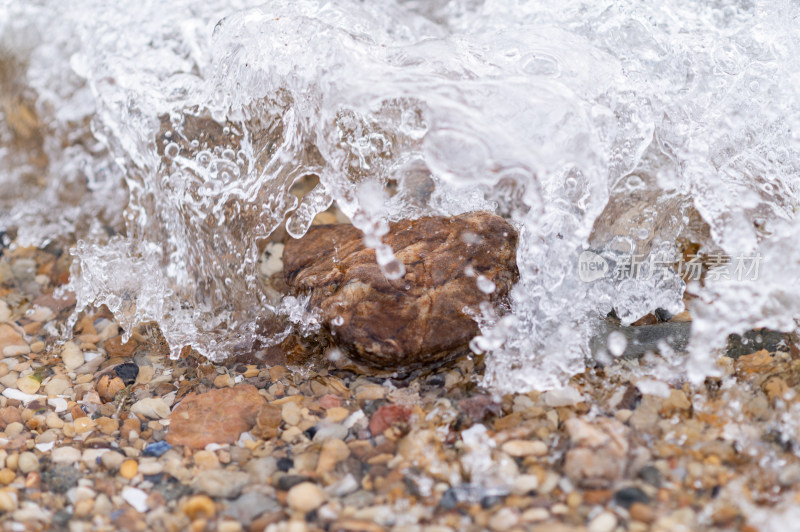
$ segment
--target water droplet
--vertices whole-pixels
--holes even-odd
[[[492,294],[496,289],[495,283],[488,278],[483,275],[478,275],[476,282],[478,287],[480,291],[486,294]]]
[[[627,340],[624,334],[618,331],[614,331],[609,334],[608,339],[608,349],[610,353],[615,357],[619,357],[624,353],[627,346]]]
[[[172,159],[178,156],[180,149],[177,143],[171,142],[165,148],[164,152],[166,156]]]

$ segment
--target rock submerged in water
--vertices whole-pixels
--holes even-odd
[[[284,252],[284,273],[287,284],[295,294],[311,294],[310,307],[317,309],[332,340],[354,360],[381,369],[411,370],[446,361],[466,352],[469,341],[479,332],[476,322],[465,312],[465,308],[476,310],[483,301],[496,303],[506,296],[518,276],[516,263],[517,231],[501,217],[485,212],[473,212],[451,217],[426,217],[392,223],[384,240],[394,251],[396,258],[404,264],[406,273],[401,279],[390,280],[385,277],[377,264],[374,250],[365,247],[361,232],[352,225],[313,225],[303,238],[288,240]]]

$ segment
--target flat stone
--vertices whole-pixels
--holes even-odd
[[[313,225],[302,239],[289,239],[284,250],[284,273],[287,284],[297,294],[311,293],[310,305],[319,312],[328,334],[353,359],[375,367],[389,369],[413,369],[457,357],[479,331],[476,322],[463,311],[465,307],[476,309],[484,301],[496,302],[506,296],[518,276],[515,260],[517,237],[515,229],[502,218],[486,212],[474,212],[452,217],[428,217],[391,223],[382,241],[391,247],[396,257],[405,267],[405,274],[400,279],[386,279],[376,261],[375,251],[364,246],[362,232],[351,225]]]
[[[271,513],[279,511],[281,507],[275,499],[257,492],[251,492],[242,495],[232,502],[228,504],[224,514],[233,518],[244,525],[249,525],[255,518],[264,513]]]
[[[255,425],[259,411],[266,402],[253,385],[244,384],[231,388],[213,389],[206,393],[187,395],[175,409],[170,417],[169,431],[166,437],[167,442],[173,445],[181,445],[196,449],[202,449],[211,443],[223,444],[237,442],[240,434],[249,430]]]
[[[131,408],[131,412],[138,414],[151,419],[162,419],[170,416],[170,409],[161,397],[152,397],[143,399],[133,404]]]
[[[60,447],[53,450],[51,456],[51,460],[55,463],[71,464],[79,461],[81,457],[81,451],[72,447]]]
[[[215,469],[203,471],[197,474],[191,483],[192,491],[206,494],[212,497],[231,498],[237,497],[241,492],[242,488],[248,484],[251,476],[243,472],[220,470]]]

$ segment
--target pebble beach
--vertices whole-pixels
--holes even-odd
[[[213,364],[189,349],[173,360],[155,324],[142,324],[126,342],[114,316],[103,308],[81,314],[68,331],[74,302],[53,295],[69,278],[69,253],[53,245],[45,249],[11,247],[0,255],[0,529],[8,531],[48,530],[334,531],[590,531],[791,530],[800,495],[800,462],[795,453],[799,353],[766,349],[719,358],[723,376],[694,389],[678,381],[665,390],[640,386],[643,367],[668,363],[655,355],[588,369],[560,390],[494,396],[476,384],[484,368],[481,356],[464,357],[413,379],[394,379],[323,361]]]

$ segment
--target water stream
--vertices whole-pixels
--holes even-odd
[[[673,371],[696,383],[717,371],[713,361],[728,335],[760,327],[792,332],[800,315],[800,246],[796,245],[800,191],[800,44],[797,3],[779,0],[542,2],[495,0],[358,2],[209,0],[111,4],[100,0],[19,1],[0,3],[0,230],[14,231],[18,246],[65,238],[77,243],[70,287],[81,307],[106,304],[129,332],[137,322],[156,320],[175,354],[188,343],[215,361],[260,342],[277,342],[294,326],[316,326],[298,300],[275,297],[259,274],[260,249],[279,233],[302,236],[316,215],[334,206],[362,230],[388,277],[402,273],[390,249],[380,242],[389,220],[487,209],[504,215],[520,230],[519,282],[511,295],[511,313],[498,317],[486,308],[474,349],[488,353],[484,384],[498,391],[554,388],[584,368],[592,338],[610,310],[626,325],[659,308],[673,315],[683,310],[686,292],[693,296],[690,353]],[[692,260],[717,267],[718,274],[692,278]]]

